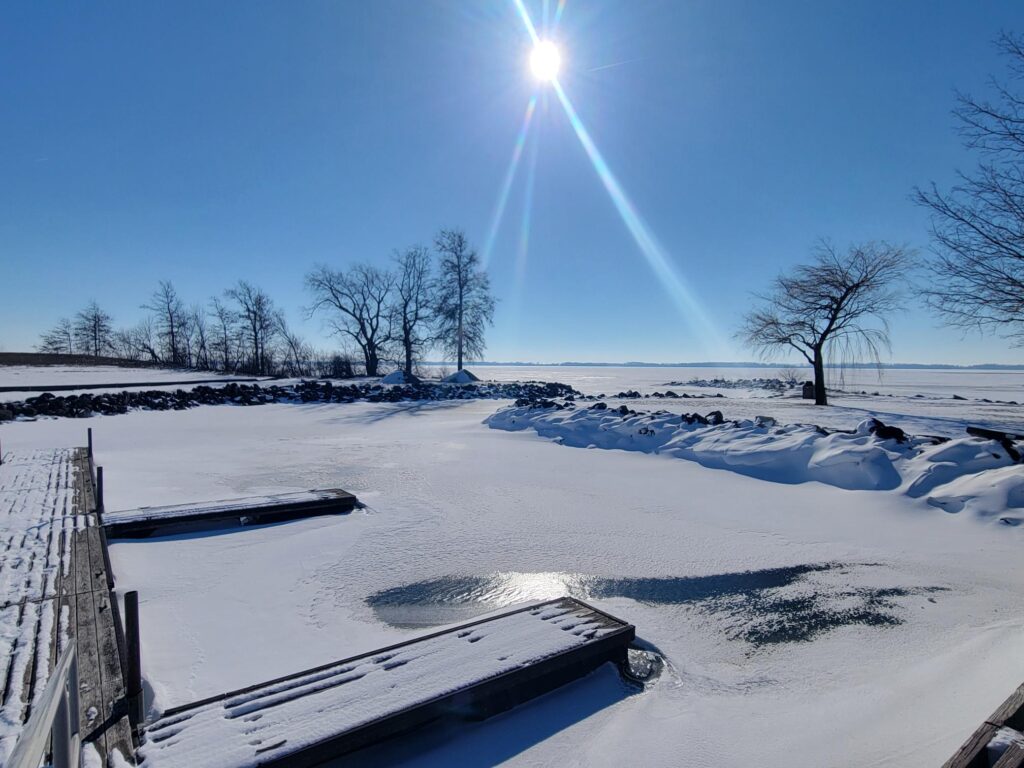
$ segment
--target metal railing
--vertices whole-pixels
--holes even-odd
[[[80,768],[81,742],[79,723],[79,683],[76,650],[73,641],[63,652],[43,692],[33,710],[6,764],[8,768],[38,768],[50,745],[53,768]]]

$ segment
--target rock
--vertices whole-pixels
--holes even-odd
[[[719,425],[724,423],[724,417],[721,411],[716,410],[708,414],[706,418],[706,423],[710,425]]]
[[[10,410],[4,409],[0,409],[0,422],[6,421],[10,421],[14,419],[14,413]]]
[[[961,396],[957,394],[953,394],[952,397],[953,400],[965,401],[968,399],[965,397]]]
[[[774,418],[766,416],[757,416],[754,420],[755,427],[768,428],[776,426],[777,422]]]
[[[802,399],[808,399],[812,400],[815,399],[814,384],[813,382],[808,381],[803,383],[801,395]]]

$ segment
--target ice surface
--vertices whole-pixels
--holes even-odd
[[[706,603],[664,604],[612,594],[596,604],[638,626],[638,634],[664,653],[668,669],[646,693],[630,696],[615,678],[599,674],[495,720],[449,734],[448,740],[412,739],[386,763],[427,766],[506,762],[511,765],[791,765],[794,754],[806,765],[941,764],[1024,678],[1024,526],[1003,526],[974,513],[940,514],[925,493],[847,490],[819,482],[784,484],[662,456],[615,450],[571,450],[529,433],[489,429],[483,423],[502,402],[270,405],[255,409],[207,407],[181,412],[142,412],[92,419],[99,463],[105,466],[107,506],[123,508],[335,487],[355,492],[369,507],[351,516],[113,544],[110,551],[119,590],[139,589],[144,671],[153,712],[381,647],[415,634],[380,622],[365,599],[383,590],[455,575],[579,573],[607,579],[693,578],[821,563],[849,563],[787,586],[776,601],[844,600],[844,590],[905,590],[893,603],[898,625],[844,625],[802,641],[759,648],[744,640],[734,611],[706,609]],[[71,419],[0,426],[5,447],[21,450],[82,443],[84,425]],[[983,505],[1021,499],[1008,467],[985,469],[991,500],[966,490]],[[803,409],[851,430],[865,415],[856,408],[819,409],[798,404],[781,408],[783,425]],[[751,398],[715,402],[730,418],[754,418],[782,399]],[[943,424],[936,406],[894,397],[927,424]],[[966,456],[934,454],[921,461],[962,465]],[[647,389],[643,381],[622,381],[598,390]],[[973,470],[961,479],[937,477],[950,493],[950,484],[982,476]],[[643,368],[665,382],[681,374]],[[1019,421],[1021,409],[999,406]],[[745,402],[750,416],[731,412]]]

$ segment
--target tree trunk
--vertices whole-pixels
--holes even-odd
[[[407,337],[405,341],[405,361],[404,372],[407,377],[412,376],[412,345]]]
[[[814,350],[813,369],[814,367],[814,379],[815,405],[828,405],[825,381],[825,376],[822,349],[818,348]]]
[[[367,354],[365,362],[366,366],[366,376],[376,376],[378,372],[378,367],[379,361],[377,355],[371,352],[372,353]]]

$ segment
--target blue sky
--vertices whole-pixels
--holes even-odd
[[[318,320],[304,320],[303,274],[316,263],[386,262],[393,249],[430,241],[438,227],[461,226],[482,249],[527,103],[538,87],[527,66],[531,42],[512,2],[377,0],[370,2],[186,2],[4,3],[0,15],[0,349],[30,349],[41,329],[95,297],[123,325],[135,324],[156,281],[169,278],[188,301],[203,301],[242,277],[266,288],[312,341],[327,346]],[[915,184],[947,184],[976,161],[962,149],[951,114],[955,88],[983,94],[988,76],[1005,72],[991,42],[1001,30],[1024,31],[1024,6],[1019,2],[723,2],[568,0],[556,35],[565,57],[561,82],[592,140],[696,304],[680,307],[641,253],[551,88],[543,86],[490,258],[489,269],[499,303],[487,357],[500,360],[742,360],[754,357],[731,339],[753,291],[804,258],[819,236],[838,243],[880,238],[926,249],[928,216],[909,200]],[[907,311],[893,319],[893,360],[912,362],[1022,362],[1022,353],[996,338],[961,337],[909,300]],[[532,17],[543,28],[544,2],[526,0]]]

